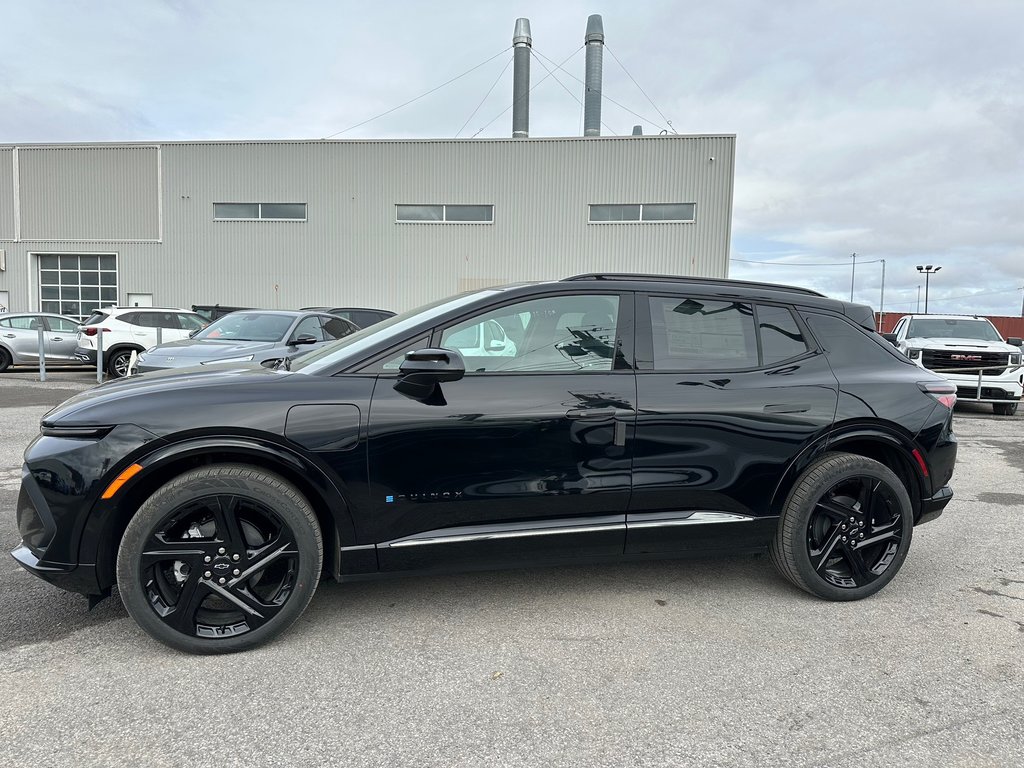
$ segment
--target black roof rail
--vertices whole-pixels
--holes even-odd
[[[746,287],[791,292],[825,298],[824,294],[810,289],[792,286],[751,281],[746,281],[724,278],[718,279],[687,276],[655,275],[626,273],[587,273],[564,278],[561,282],[595,280],[653,282],[671,282],[688,283],[702,285],[734,285],[738,287]]]

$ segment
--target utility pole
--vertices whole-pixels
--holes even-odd
[[[853,252],[852,257],[851,287],[850,294],[850,300],[852,303],[854,296],[855,273],[856,267],[856,260],[857,254]]]

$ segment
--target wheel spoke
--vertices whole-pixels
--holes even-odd
[[[876,497],[876,492],[881,483],[881,481],[866,477],[858,479],[861,484],[861,489],[858,500],[859,504],[859,511],[862,516],[870,521]]]
[[[222,496],[216,496],[216,504],[213,509],[217,536],[230,550],[243,551],[247,548],[246,541],[240,527],[238,517],[239,498],[235,496]]]
[[[278,559],[284,556],[293,556],[298,554],[297,547],[292,536],[281,531],[267,543],[251,555],[250,559],[245,568],[240,575],[231,580],[233,584],[242,582],[257,572],[265,568]]]
[[[848,522],[851,517],[860,519],[861,513],[856,509],[841,504],[830,498],[823,498],[817,502],[816,507],[834,520],[844,523]]]
[[[213,592],[242,610],[245,616],[246,622],[252,630],[271,620],[282,608],[283,604],[266,603],[261,600],[242,584],[224,586],[211,582],[207,585]]]
[[[890,530],[882,530],[859,542],[858,548],[861,548],[872,545],[892,540],[899,540],[901,537],[901,532],[891,527]]]
[[[843,541],[840,545],[840,549],[844,558],[850,567],[850,576],[858,587],[863,586],[877,578],[877,574],[873,573],[864,561],[862,550],[853,547]]]
[[[197,574],[193,572],[183,585],[172,611],[164,616],[164,620],[171,626],[179,631],[190,635],[195,634],[196,613],[208,593],[207,584],[200,579]]]
[[[198,548],[194,542],[190,541],[175,542],[171,541],[151,541],[150,547],[142,553],[140,564],[143,569],[171,560],[180,560],[188,563],[192,567],[196,567],[196,561],[205,554],[204,550]]]
[[[835,549],[837,544],[840,543],[842,533],[838,525],[835,525],[821,548],[809,551],[811,564],[815,571],[819,571],[829,559]]]

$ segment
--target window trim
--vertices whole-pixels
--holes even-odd
[[[644,203],[588,203],[588,224],[603,225],[626,225],[649,224],[696,224],[697,203],[693,201],[686,202],[668,203],[663,202],[657,203],[652,202]],[[693,206],[693,217],[689,219],[645,219],[643,215],[644,205],[688,205]],[[638,220],[593,220],[592,215],[595,206],[639,206],[640,211]]]
[[[495,205],[482,203],[450,203],[446,204],[432,203],[394,203],[395,224],[432,225],[493,225],[495,220],[494,215]],[[490,209],[490,220],[448,220],[446,211],[450,207],[486,207]],[[399,207],[440,207],[442,211],[442,220],[435,220],[399,219]]]
[[[263,202],[243,201],[215,201],[214,203],[213,222],[259,222],[263,221],[276,222],[294,222],[303,223],[308,221],[308,203],[295,201],[267,201]],[[303,205],[303,218],[295,218],[263,217],[262,213],[263,205]],[[257,218],[241,217],[217,217],[217,205],[257,205]]]

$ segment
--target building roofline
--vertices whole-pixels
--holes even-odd
[[[0,142],[0,149],[27,148],[100,148],[131,147],[186,146],[207,145],[213,146],[226,145],[344,145],[367,144],[473,144],[504,143],[527,144],[531,143],[647,141],[721,139],[735,139],[737,134],[718,133],[714,134],[672,134],[660,135],[586,137],[582,136],[514,138],[510,137],[464,138],[336,139],[315,138],[307,139],[241,139],[121,141],[99,142]]]

